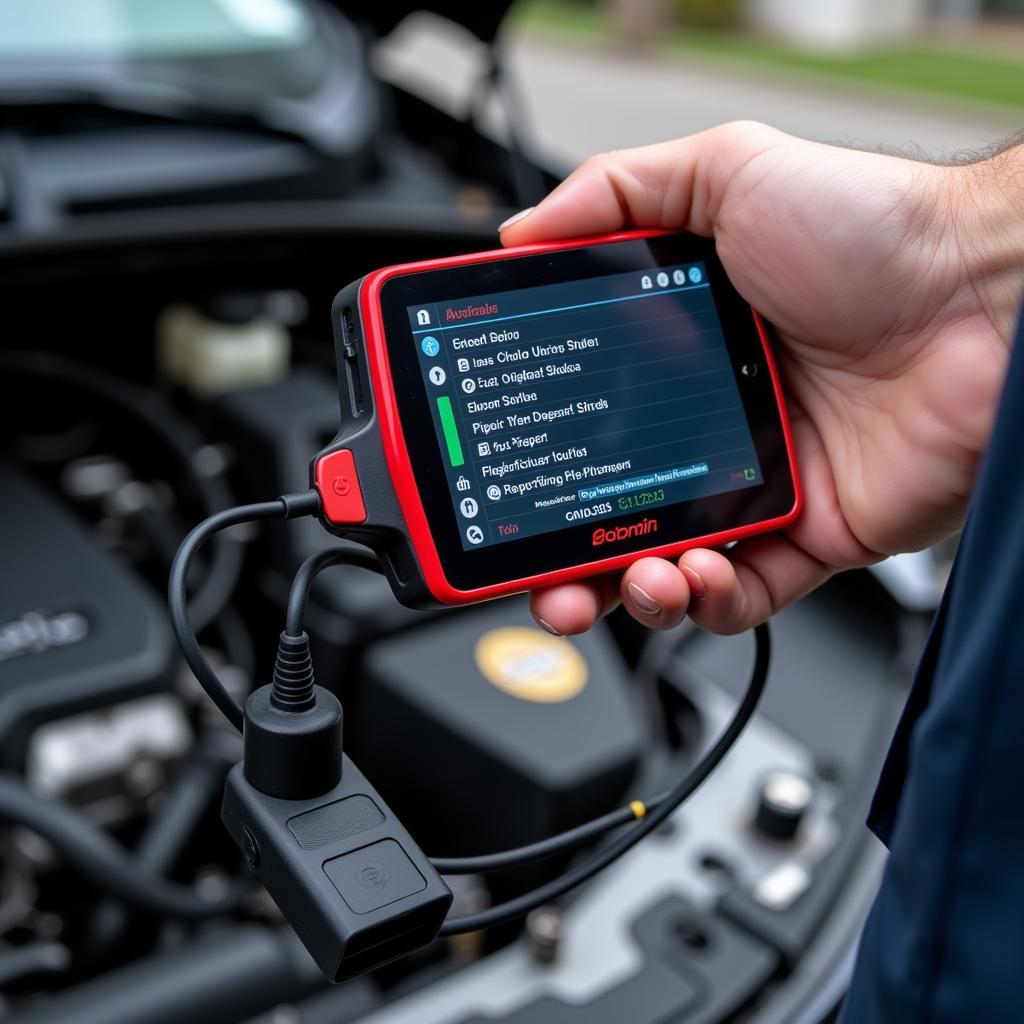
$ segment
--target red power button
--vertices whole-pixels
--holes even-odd
[[[341,525],[363,523],[366,518],[366,512],[352,452],[348,448],[327,454],[318,461],[315,470],[315,486],[320,494],[325,518],[332,523]]]

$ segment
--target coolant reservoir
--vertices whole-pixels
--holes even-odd
[[[157,323],[158,361],[165,376],[198,397],[205,398],[246,387],[270,383],[283,377],[288,371],[291,352],[291,338],[286,324],[272,313],[273,306],[265,295],[227,297],[217,300],[204,309],[182,304],[170,306],[161,313]]]

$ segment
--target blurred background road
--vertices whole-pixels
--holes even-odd
[[[575,45],[564,45],[540,32],[526,31],[512,42],[512,64],[523,92],[537,144],[542,151],[573,162],[590,153],[610,148],[634,146],[692,133],[732,119],[753,118],[805,137],[863,147],[919,147],[936,159],[963,149],[986,145],[1014,131],[1021,121],[1000,111],[974,111],[956,103],[905,97],[893,99],[868,90],[859,95],[834,83],[782,79],[733,66],[717,66],[708,59],[685,60],[662,56],[647,59]],[[581,99],[592,115],[579,117]]]
[[[1024,129],[1024,33],[1019,22],[988,16],[984,5],[966,4],[960,18],[939,18],[929,4],[899,0],[892,6],[910,9],[902,21],[866,5],[823,0],[817,7],[822,18],[831,10],[835,24],[809,30],[805,4],[772,5],[794,10],[795,26],[783,18],[755,18],[757,4],[659,4],[638,0],[602,4],[548,0],[518,4],[505,31],[506,60],[520,95],[522,119],[531,147],[557,166],[570,166],[594,151],[646,144],[695,132],[732,119],[753,118],[805,137],[866,148],[896,149],[941,160],[989,146]],[[484,55],[467,45],[467,35],[440,19],[414,15],[387,44],[385,62],[398,79],[457,110],[469,104]],[[718,8],[725,13],[686,17],[690,9]],[[847,7],[860,7],[869,13],[851,23]]]

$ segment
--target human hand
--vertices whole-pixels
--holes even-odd
[[[502,243],[512,245],[609,232],[629,226],[683,229],[714,238],[725,268],[739,293],[775,325],[781,343],[776,353],[789,409],[805,498],[801,518],[786,531],[743,541],[726,551],[690,550],[676,561],[642,558],[621,575],[550,588],[532,595],[533,615],[550,631],[568,634],[583,632],[621,600],[637,620],[656,629],[675,626],[687,612],[700,625],[722,634],[746,630],[812,589],[838,570],[870,564],[891,553],[921,549],[953,533],[962,522],[1004,377],[1011,329],[1024,280],[1024,147],[974,164],[948,167],[806,142],[759,124],[740,122],[672,142],[590,158],[537,207],[503,224]]]

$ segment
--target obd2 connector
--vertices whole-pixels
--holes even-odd
[[[257,689],[245,703],[245,758],[229,772],[221,817],[249,866],[279,906],[327,978],[341,982],[425,946],[435,938],[451,906],[452,894],[432,865],[362,773],[342,751],[342,712],[336,697],[313,683],[305,635],[300,639],[282,636],[274,685]]]

